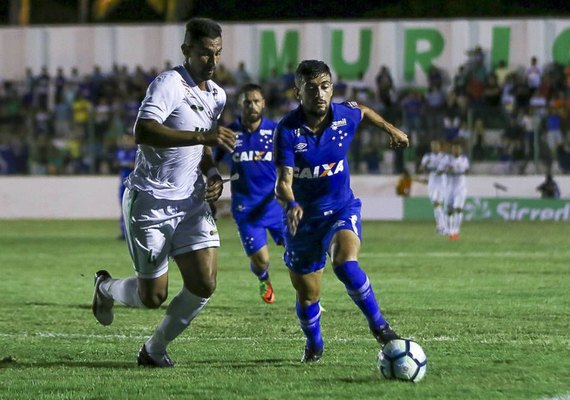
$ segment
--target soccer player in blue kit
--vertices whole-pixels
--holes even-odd
[[[130,174],[134,170],[137,151],[137,146],[133,136],[129,134],[123,134],[118,141],[118,146],[115,155],[115,163],[119,171],[119,178],[120,182],[119,189],[119,204],[122,204],[122,200],[126,187],[124,181]],[[119,223],[121,233],[119,237],[120,240],[126,240],[126,232],[124,220],[122,213],[121,214]]]
[[[269,255],[266,232],[268,230],[276,244],[283,245],[283,211],[275,197],[276,169],[273,160],[273,133],[276,123],[262,116],[265,102],[261,87],[250,82],[242,87],[238,96],[238,106],[242,115],[228,126],[236,135],[236,147],[230,155],[231,191],[231,209],[233,218],[236,222],[243,247],[250,260],[250,269],[257,276],[260,286],[260,295],[263,301],[270,304],[274,303],[275,295],[269,277]],[[220,161],[227,153],[220,149],[216,154],[216,160]]]
[[[296,310],[306,341],[302,362],[320,361],[324,347],[320,326],[321,309],[319,304],[321,281],[327,254],[330,256],[334,273],[345,286],[349,295],[367,318],[369,326],[374,336],[381,345],[399,337],[383,317],[366,273],[361,269],[358,260],[361,239],[360,200],[355,198],[350,186],[350,177],[347,156],[349,148],[360,121],[364,118],[390,134],[392,146],[408,146],[409,142],[406,134],[387,122],[372,109],[354,102],[332,103],[333,85],[330,69],[323,61],[305,60],[299,64],[295,76],[296,93],[301,105],[288,114],[279,122],[274,135],[277,172],[276,194],[278,199],[286,209],[285,262],[290,271],[290,278],[297,295]]]

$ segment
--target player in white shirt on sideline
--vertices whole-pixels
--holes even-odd
[[[428,194],[433,207],[437,233],[444,235],[447,234],[446,223],[446,217],[443,209],[446,190],[446,174],[442,171],[438,169],[442,161],[446,157],[446,153],[442,149],[441,143],[437,140],[432,140],[430,144],[431,150],[422,157],[419,168],[419,173],[428,173]]]
[[[462,145],[458,143],[454,143],[451,147],[451,153],[442,162],[439,168],[447,174],[447,194],[445,202],[448,215],[448,232],[450,240],[457,240],[459,237],[459,232],[463,217],[463,208],[466,200],[467,194],[466,174],[470,167],[468,158],[463,153]]]
[[[134,131],[138,149],[135,169],[126,180],[126,189],[122,205],[126,225],[127,243],[137,277],[113,280],[106,270],[95,273],[95,290],[92,310],[97,320],[104,325],[109,325],[114,321],[113,306],[115,301],[128,307],[157,308],[167,299],[168,283],[168,262],[170,257],[174,259],[182,275],[183,287],[172,299],[160,324],[138,353],[137,365],[151,367],[172,367],[173,363],[167,353],[167,345],[185,330],[206,304],[215,290],[217,269],[216,249],[220,243],[217,228],[208,203],[217,200],[222,192],[222,180],[214,164],[209,146],[220,145],[232,151],[235,145],[235,136],[232,131],[216,124],[225,105],[226,97],[224,90],[211,80],[220,59],[222,48],[222,28],[211,19],[193,18],[186,26],[184,42],[181,47],[185,62],[159,75],[150,85],[138,113]]]

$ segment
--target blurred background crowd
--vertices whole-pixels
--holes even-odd
[[[458,140],[463,141],[477,173],[519,174],[552,172],[556,174],[570,172],[570,65],[551,64],[545,65],[533,57],[526,65],[508,66],[501,62],[493,67],[489,67],[484,49],[477,47],[466,53],[465,62],[456,72],[432,65],[427,77],[427,87],[397,87],[387,66],[380,66],[372,83],[363,79],[347,81],[341,76],[335,76],[335,101],[352,99],[370,106],[411,135],[412,147],[404,151],[394,151],[387,148],[386,135],[370,126],[362,125],[349,158],[354,173],[399,174],[407,167],[413,170],[434,139],[449,143]],[[111,71],[103,71],[98,67],[87,73],[59,70],[52,76],[45,67],[35,71],[29,68],[20,81],[0,81],[0,174],[58,175],[63,174],[115,174],[121,167],[117,155],[123,148],[133,146],[133,140],[129,139],[139,106],[148,85],[160,71],[116,64]],[[228,102],[220,124],[229,124],[236,116],[236,95],[241,85],[250,82],[262,83],[266,98],[266,116],[278,120],[297,105],[294,90],[294,65],[281,72],[274,70],[265,80],[252,75],[242,62],[236,70],[229,70],[223,64],[218,67],[215,79],[228,93]],[[164,68],[171,68],[170,63],[166,61]]]

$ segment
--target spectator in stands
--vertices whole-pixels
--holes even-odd
[[[373,92],[369,84],[365,81],[364,76],[364,72],[359,72],[356,80],[350,82],[351,92],[351,98],[362,104],[366,105],[371,106],[374,101],[374,97]]]
[[[556,199],[560,198],[560,192],[558,184],[554,180],[551,174],[549,172],[546,176],[545,181],[539,185],[539,186],[535,189],[541,193],[541,198],[552,198]]]
[[[280,78],[278,74],[277,68],[273,67],[270,72],[268,76],[262,80],[262,85],[266,98],[267,112],[270,114],[276,110],[282,102],[282,89],[281,82]]]
[[[453,92],[448,94],[445,105],[443,111],[443,128],[444,138],[447,142],[451,142],[458,138],[459,132],[462,122],[462,118],[460,109],[456,99],[456,96]],[[439,138],[431,138],[434,139],[441,139]]]
[[[465,67],[462,65],[460,65],[457,72],[453,78],[453,90],[456,95],[459,96],[465,95],[468,81],[468,76]]]
[[[422,119],[424,104],[424,99],[421,93],[417,90],[412,90],[402,99],[401,103],[403,118],[403,122],[405,126],[405,130],[409,133],[412,138],[412,142],[422,142],[426,143],[430,141],[423,137],[424,136]]]
[[[503,122],[503,116],[501,110],[501,104],[502,90],[498,83],[496,75],[494,73],[490,73],[486,78],[483,91],[484,107],[484,116],[487,126],[491,126],[495,128],[500,127]]]
[[[59,67],[57,69],[56,75],[53,81],[54,81],[54,87],[55,91],[54,100],[55,104],[58,104],[64,101],[64,89],[66,82],[67,81],[64,73],[63,68]]]
[[[441,86],[441,82],[437,83],[437,79],[429,88],[427,93],[425,95],[425,109],[426,131],[426,140],[430,141],[438,138],[439,140],[444,123],[444,114],[446,102],[446,95]]]
[[[37,98],[37,106],[41,109],[48,109],[50,105],[50,90],[51,78],[49,74],[48,69],[45,65],[41,69],[41,73],[35,79],[34,87]]]
[[[497,78],[497,82],[500,87],[502,87],[505,83],[507,77],[511,72],[511,71],[506,64],[504,60],[500,60],[497,65],[494,72]]]
[[[442,70],[440,69],[436,66],[432,64],[429,69],[428,72],[427,76],[428,84],[428,88],[432,88],[441,89],[443,88],[444,78]]]
[[[526,68],[525,73],[528,84],[532,93],[537,90],[540,84],[542,76],[542,68],[538,64],[537,57],[533,56],[530,61],[530,65]]]
[[[516,114],[519,110],[523,110],[530,106],[530,100],[533,91],[529,85],[528,81],[526,76],[521,74],[517,74],[514,79],[514,83],[511,92],[514,98],[514,106],[513,113]]]
[[[395,93],[394,83],[390,71],[387,66],[383,65],[380,69],[378,73],[375,78],[376,88],[376,92],[379,101],[382,105],[385,110],[387,110],[391,108],[393,104]]]
[[[241,87],[252,80],[250,75],[246,68],[245,64],[242,60],[242,62],[239,62],[237,70],[234,72],[233,76],[236,87]]]
[[[333,97],[331,101],[341,103],[348,100],[348,85],[346,81],[344,80],[342,75],[338,75],[338,76],[333,86],[334,90],[333,91]]]
[[[547,108],[546,123],[546,141],[549,149],[553,157],[556,158],[556,153],[558,146],[562,144],[563,140],[561,126],[561,117],[556,108],[551,105]]]

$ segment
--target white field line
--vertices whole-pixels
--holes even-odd
[[[540,399],[542,400],[570,400],[570,392],[569,394],[565,394],[557,396],[544,398]]]
[[[18,340],[41,339],[88,340],[98,340],[135,341],[146,340],[151,333],[150,330],[148,335],[112,334],[80,334],[56,332],[33,332],[11,333],[0,333],[0,339]],[[176,339],[177,342],[227,342],[231,341],[238,342],[257,342],[261,340],[269,340],[279,342],[297,342],[301,340],[301,337],[252,337],[248,336],[236,337],[218,337],[208,338],[200,337],[198,338],[190,336],[184,335]],[[519,345],[523,344],[530,345],[541,345],[558,344],[562,343],[570,346],[570,339],[560,341],[542,338],[538,339],[531,339],[529,338],[517,339],[485,338],[475,342],[484,345],[508,344]],[[328,342],[341,343],[367,343],[374,340],[372,337],[368,338],[362,337],[355,338],[334,336],[325,338]],[[445,336],[436,336],[434,337],[410,337],[410,339],[418,341],[419,343],[430,342],[457,342],[462,339],[457,336],[453,337]]]
[[[514,251],[498,252],[426,252],[422,253],[412,252],[399,252],[395,253],[391,252],[373,252],[365,251],[360,254],[360,258],[416,258],[420,257],[423,258],[427,257],[434,258],[491,258],[495,257],[504,258],[534,258],[546,258],[550,259],[557,258],[570,258],[570,252],[562,252],[558,251],[548,252],[518,252]]]
[[[148,339],[148,336],[142,335],[114,334],[81,334],[54,332],[25,332],[21,333],[0,333],[0,339],[34,339],[38,338],[76,340],[134,340],[138,341]],[[176,339],[177,342],[190,342],[194,341],[205,342],[233,341],[238,342],[256,342],[260,340],[267,340],[283,342],[296,342],[302,340],[300,335],[298,338],[286,337],[275,337],[271,338],[263,337],[230,337],[198,338],[190,336],[181,336]],[[375,340],[372,337],[368,338],[354,338],[332,337],[327,338],[327,341],[341,343],[365,343]],[[418,341],[425,342],[455,342],[458,338],[443,336],[424,338],[418,339]]]

